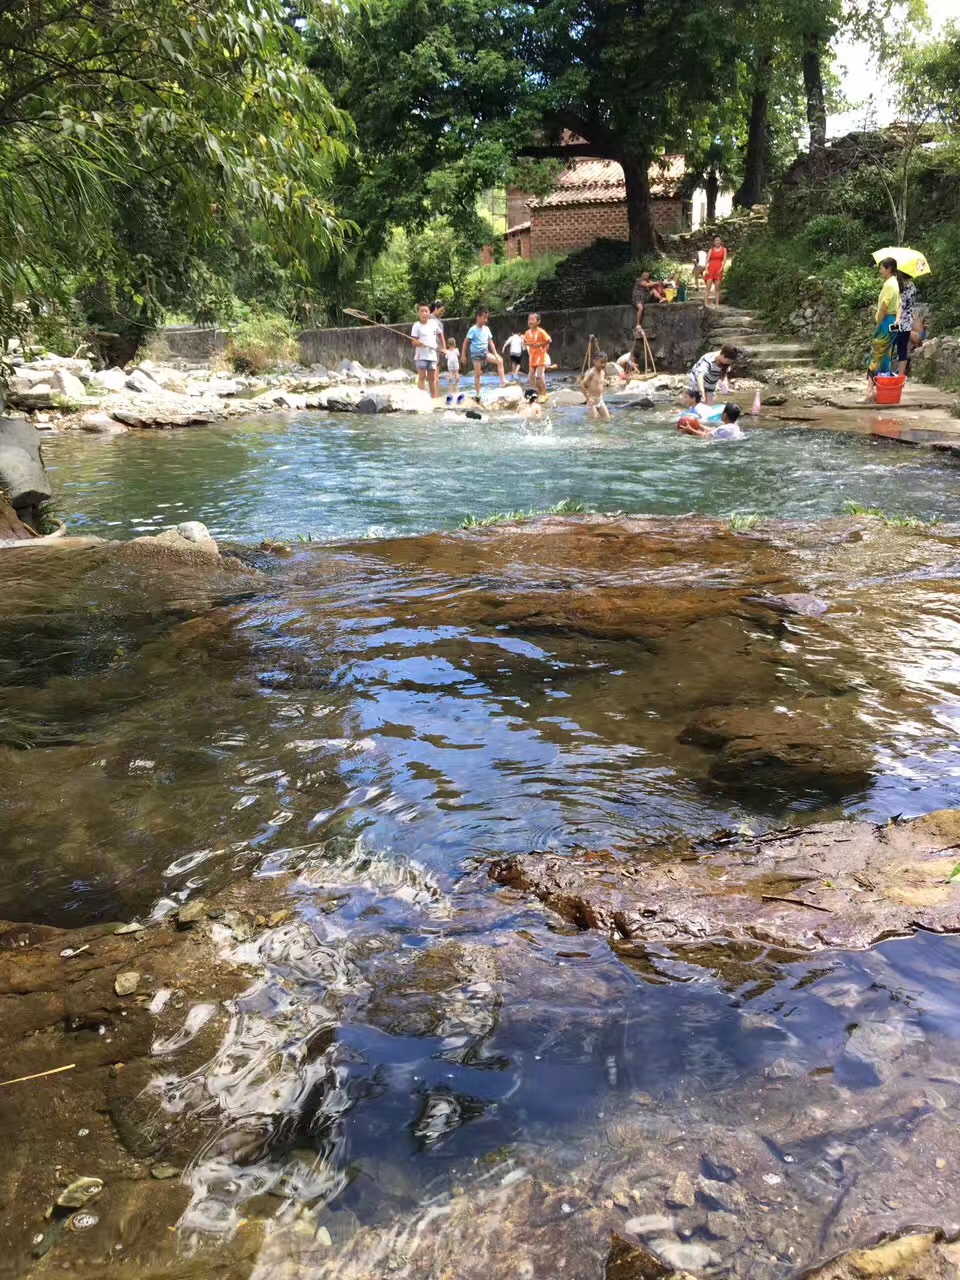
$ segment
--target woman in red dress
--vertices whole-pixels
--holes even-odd
[[[710,305],[711,286],[714,291],[714,297],[716,305],[720,305],[720,292],[727,259],[727,251],[720,237],[716,236],[708,254],[706,267],[704,275],[705,287],[705,295],[704,306]]]

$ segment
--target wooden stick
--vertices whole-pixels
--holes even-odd
[[[68,1071],[74,1069],[77,1064],[68,1064],[53,1069],[0,1082],[0,1087],[47,1077]]]
[[[398,336],[405,338],[416,346],[422,345],[409,334],[402,333],[399,328],[377,322],[359,311],[349,308],[343,308],[344,314],[373,326],[383,328]]]

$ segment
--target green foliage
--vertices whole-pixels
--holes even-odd
[[[835,257],[855,255],[861,252],[865,242],[866,230],[861,220],[843,214],[826,214],[813,218],[802,233],[802,239],[814,262],[826,262]]]
[[[752,531],[759,523],[761,519],[760,513],[752,512],[737,512],[732,514],[729,520],[729,527],[732,533],[743,533]]]
[[[303,61],[302,40],[283,0],[225,0],[214,9],[199,0],[114,0],[106,8],[96,0],[48,0],[25,18],[0,16],[0,330],[10,333],[14,299],[25,298],[66,308],[75,296],[107,340],[133,346],[177,295],[188,301],[194,274],[202,262],[221,275],[259,244],[303,278],[341,243],[343,226],[327,196],[336,166],[345,156],[349,124]]]
[[[493,313],[509,311],[521,300],[537,295],[540,282],[552,276],[564,255],[548,254],[531,259],[514,258],[504,262],[476,268],[468,274],[463,284],[458,310],[463,314],[472,314],[480,304],[488,306]]]
[[[521,522],[549,515],[581,514],[585,509],[583,503],[569,499],[565,499],[546,509],[519,510],[511,512],[497,512],[483,518],[470,514],[462,521],[459,528],[468,529],[488,527],[503,523]]]
[[[891,514],[886,512],[881,508],[864,506],[855,502],[846,502],[843,507],[847,514],[880,519],[888,526],[914,529],[924,527],[924,522],[918,518],[899,514]]]
[[[236,372],[252,374],[263,373],[283,362],[297,359],[296,331],[288,317],[275,313],[256,313],[241,321],[232,332],[224,355]]]
[[[632,259],[629,245],[623,241],[600,239],[590,246],[567,256],[560,261],[552,275],[542,278],[537,285],[534,302],[541,310],[629,304],[633,286],[642,269],[649,269],[654,279],[672,278],[689,281],[691,277],[690,264],[652,253],[640,259]]]

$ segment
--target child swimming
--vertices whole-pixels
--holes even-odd
[[[606,381],[606,372],[608,360],[605,352],[599,352],[595,358],[592,366],[579,380],[578,384],[586,399],[590,418],[606,421],[610,421],[610,413],[603,398]]]
[[[724,404],[719,423],[713,427],[699,415],[704,412],[704,417],[710,416],[708,410],[694,402],[679,418],[676,425],[679,432],[696,437],[713,440],[737,440],[745,438],[738,421],[742,412],[740,405],[730,402]],[[686,395],[690,399],[696,394],[688,391]]]

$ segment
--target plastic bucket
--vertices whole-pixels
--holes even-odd
[[[891,405],[900,404],[903,387],[907,378],[904,374],[890,375],[879,374],[876,378],[875,384],[876,388],[876,400],[877,404]]]

